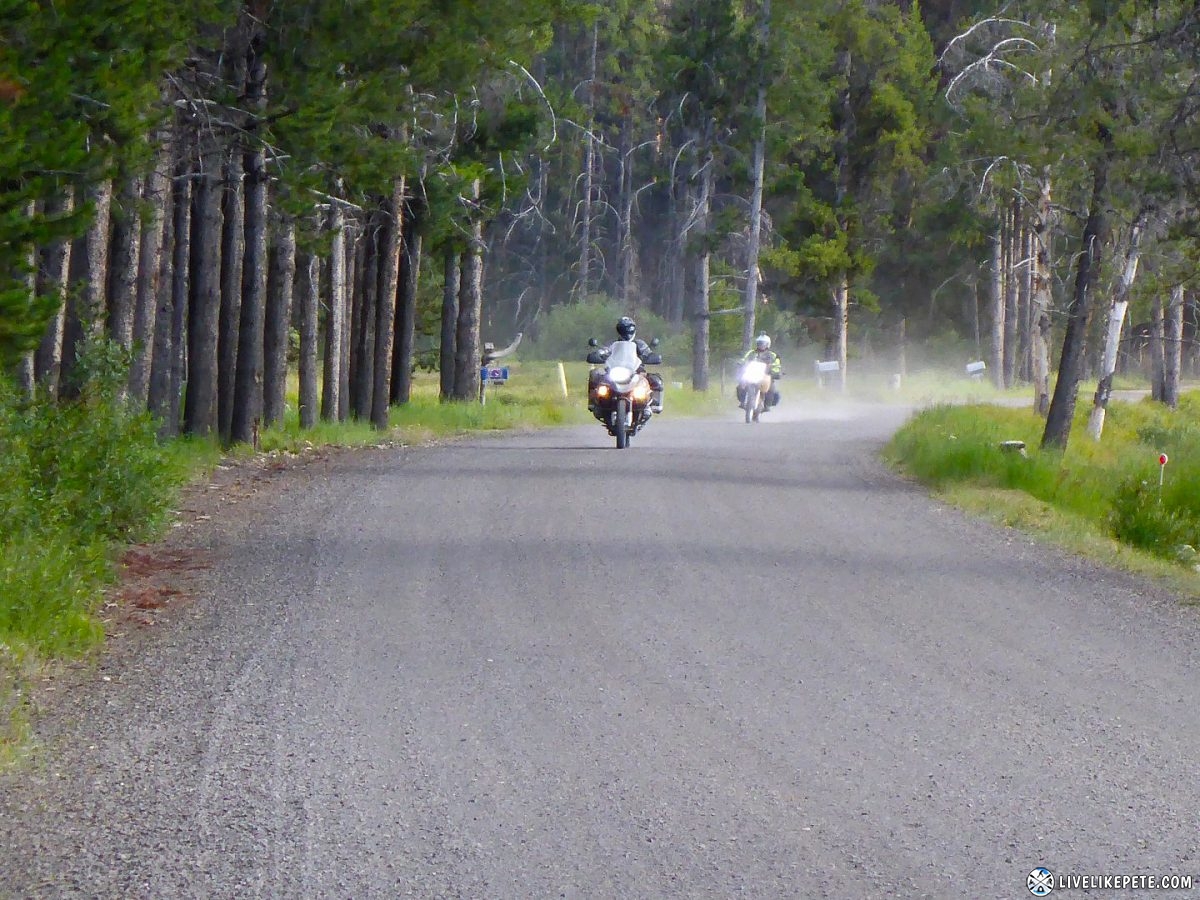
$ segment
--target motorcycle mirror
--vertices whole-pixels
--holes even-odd
[[[593,337],[588,340],[588,345],[592,347],[597,347],[599,343],[597,339]]]
[[[660,340],[656,337],[652,338],[649,344],[652,347],[656,347],[660,344]]]

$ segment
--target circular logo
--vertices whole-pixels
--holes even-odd
[[[1053,890],[1053,877],[1051,872],[1047,869],[1043,867],[1038,867],[1030,872],[1027,879],[1027,886],[1031,894],[1038,897],[1043,897],[1049,895]]]

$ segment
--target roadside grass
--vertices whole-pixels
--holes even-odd
[[[1101,442],[1094,441],[1085,429],[1092,404],[1080,402],[1066,453],[1038,448],[1044,422],[1029,409],[984,404],[960,406],[936,405],[917,414],[895,434],[883,454],[896,468],[930,487],[945,500],[1001,523],[1038,535],[1073,551],[1167,583],[1187,601],[1200,597],[1200,557],[1195,549],[1200,545],[1200,394],[1186,394],[1175,412],[1151,401],[1110,403]],[[1024,441],[1025,454],[1001,450],[1004,441]],[[1159,453],[1166,453],[1170,462],[1160,472]]]

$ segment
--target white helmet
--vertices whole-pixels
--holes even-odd
[[[755,345],[758,350],[766,350],[770,348],[771,344],[771,340],[769,336],[765,334],[760,334],[755,341]]]

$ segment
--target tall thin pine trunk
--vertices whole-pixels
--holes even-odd
[[[329,259],[329,307],[326,320],[325,346],[321,418],[327,421],[339,421],[341,404],[341,379],[346,298],[346,238],[343,215],[340,205],[334,202],[330,214],[330,230],[333,236]]]
[[[1018,267],[1021,260],[1020,245],[1021,223],[1019,201],[1013,200],[1006,215],[1006,226],[1004,280],[1005,317],[1003,351],[1004,385],[1007,389],[1015,384],[1017,374],[1017,361],[1018,338],[1020,322],[1018,304]]]
[[[189,243],[189,296],[187,326],[187,366],[185,408],[185,430],[189,435],[206,436],[218,431],[218,356],[221,301],[221,210],[224,191],[220,173],[220,150],[211,150],[202,157],[202,167],[195,178]]]
[[[372,425],[378,430],[386,430],[389,425],[389,409],[394,397],[395,370],[393,365],[398,356],[396,344],[396,321],[404,235],[406,179],[400,176],[393,184],[393,193],[388,204],[377,293],[376,324],[374,347],[374,385],[370,414]]]
[[[34,356],[34,378],[50,396],[57,397],[59,393],[66,311],[67,288],[71,261],[72,241],[68,238],[62,238],[42,251],[37,286],[38,294],[59,297],[56,311],[49,323]],[[64,188],[62,193],[46,205],[47,217],[68,215],[74,209],[74,196],[72,188]]]
[[[595,127],[596,83],[598,68],[598,23],[593,23],[589,70],[590,74],[587,89],[587,103],[588,119],[585,131],[583,186],[580,208],[581,228],[579,263],[579,289],[578,300],[587,303],[592,288],[590,280],[592,251],[592,221],[593,213],[596,146],[596,139],[593,132]]]
[[[455,399],[462,401],[477,400],[479,391],[479,368],[481,361],[480,324],[482,301],[482,282],[484,245],[481,219],[476,211],[471,218],[469,245],[464,254],[456,334],[455,377]],[[476,179],[472,186],[471,205],[477,209],[481,188],[480,180]]]
[[[1004,231],[1001,214],[996,223],[992,236],[990,282],[991,330],[990,356],[988,364],[992,372],[992,381],[997,389],[1005,388],[1004,373],[1004,345],[1006,308],[1004,284]]]
[[[374,364],[375,326],[379,277],[381,230],[381,213],[377,210],[367,221],[361,245],[357,269],[355,310],[357,314],[357,326],[353,343],[352,370],[353,415],[356,419],[366,421],[370,419],[374,381]]]
[[[160,433],[164,437],[177,435],[179,431],[180,400],[185,354],[182,342],[188,291],[188,265],[191,189],[188,164],[183,161],[177,163],[172,184],[170,243],[170,288],[162,292],[156,322],[156,336],[148,401],[151,412],[161,420]]]
[[[141,231],[133,329],[133,356],[129,379],[129,395],[140,408],[148,404],[156,325],[163,275],[163,252],[168,226],[167,214],[171,198],[171,171],[174,149],[164,130],[158,136],[159,147],[154,166],[145,179],[143,190],[143,203],[149,210],[149,215]]]
[[[1179,398],[1182,360],[1183,322],[1185,299],[1183,284],[1172,287],[1171,297],[1164,319],[1164,374],[1162,402],[1172,409],[1177,409]]]
[[[86,236],[86,272],[83,285],[83,300],[80,317],[86,339],[98,337],[104,332],[107,303],[108,266],[111,230],[111,210],[113,195],[113,181],[105,179],[89,189],[88,199],[94,206],[94,216]]]
[[[308,429],[316,425],[319,409],[318,339],[320,292],[320,258],[310,251],[303,256],[297,268],[300,275],[298,287],[299,311],[299,337],[300,341],[298,367],[299,384],[298,413],[301,428]]]
[[[108,326],[110,337],[124,349],[131,350],[133,345],[141,239],[140,207],[143,193],[143,179],[139,176],[131,176],[122,183],[113,210],[108,289]]]
[[[245,247],[245,207],[243,193],[243,167],[241,154],[235,151],[225,165],[225,181],[222,202],[220,309],[218,346],[218,411],[221,441],[230,443],[232,431],[238,343],[242,294],[242,275]]]
[[[1031,319],[1030,346],[1034,401],[1034,409],[1037,415],[1046,417],[1050,402],[1050,353],[1051,325],[1049,313],[1052,301],[1050,248],[1052,211],[1050,171],[1047,166],[1041,179],[1037,216],[1033,231],[1034,246],[1031,261],[1033,276],[1031,288]]]
[[[750,217],[747,250],[747,278],[744,291],[742,351],[748,351],[754,339],[756,324],[764,181],[768,79],[766,70],[767,46],[769,41],[771,8],[770,0],[761,0],[757,27],[758,35],[757,92],[755,108],[755,123],[756,131],[752,159],[752,189],[750,201]]]
[[[264,335],[266,311],[269,256],[269,201],[265,146],[257,139],[258,117],[266,110],[268,65],[262,55],[263,41],[259,23],[251,24],[246,53],[245,103],[249,112],[248,128],[250,144],[243,154],[245,204],[243,230],[244,249],[233,413],[231,423],[231,439],[237,442],[256,443],[263,412]]]
[[[1093,408],[1089,418],[1088,430],[1093,439],[1100,440],[1102,433],[1114,375],[1116,368],[1122,329],[1129,303],[1129,298],[1139,263],[1140,255],[1140,239],[1148,212],[1142,211],[1132,225],[1125,260],[1108,313],[1106,329],[1106,339],[1101,367],[1101,376],[1094,397]]]
[[[700,169],[700,183],[696,199],[695,227],[696,236],[688,241],[697,249],[692,257],[693,282],[691,289],[693,303],[692,312],[693,352],[692,357],[692,386],[695,391],[706,391],[709,385],[710,363],[710,276],[711,254],[709,237],[713,181],[712,170],[711,146],[705,141],[706,152],[699,157]]]
[[[1101,138],[1105,145],[1105,151],[1096,162],[1093,172],[1093,181],[1088,214],[1076,263],[1076,276],[1071,303],[1068,308],[1066,329],[1058,374],[1041,442],[1041,447],[1065,451],[1068,444],[1086,350],[1086,330],[1090,315],[1092,293],[1099,274],[1106,223],[1104,208],[1108,198],[1108,168],[1111,162],[1112,138],[1107,129],[1101,129]]]
[[[35,391],[35,351],[30,351],[22,354],[17,366],[15,375],[21,395],[26,398],[32,398]],[[26,271],[23,279],[25,291],[31,299],[37,294],[38,252],[36,245],[31,243],[26,250],[24,260]],[[37,201],[29,201],[24,211],[27,218],[32,219],[37,214],[38,206]]]
[[[398,312],[396,324],[395,373],[394,395],[396,403],[407,403],[411,400],[416,322],[417,295],[422,257],[422,239],[415,216],[411,213],[404,231],[401,277],[398,289]]]
[[[264,330],[263,426],[274,426],[284,421],[290,344],[289,336],[296,270],[296,221],[290,216],[282,216],[276,219],[274,231],[275,240],[271,242]]]
[[[833,285],[833,305],[835,321],[835,353],[839,368],[839,377],[838,382],[840,390],[845,391],[847,386],[848,338],[850,295],[850,282],[847,272],[840,272]]]
[[[619,206],[617,250],[618,254],[618,274],[617,297],[622,309],[632,309],[634,286],[634,275],[637,256],[632,234],[633,209],[634,205],[632,125],[627,115],[622,122],[621,137],[620,200]]]
[[[439,355],[439,398],[444,401],[455,398],[455,377],[456,335],[458,312],[458,303],[461,287],[460,253],[449,244],[444,251],[444,275]]]

